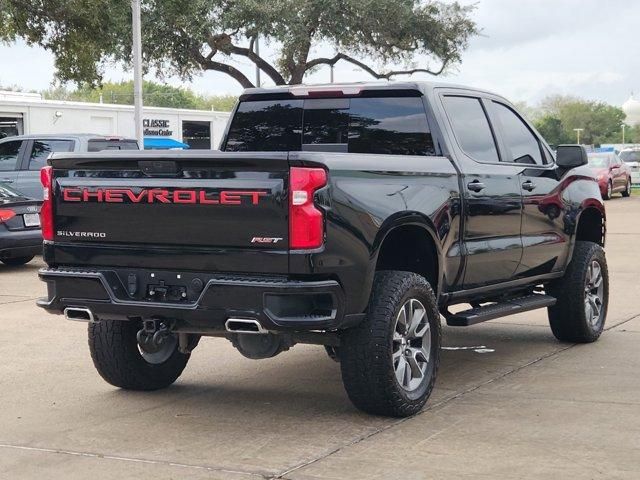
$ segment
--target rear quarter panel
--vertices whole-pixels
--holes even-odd
[[[399,225],[419,225],[431,236],[439,252],[440,288],[455,282],[460,268],[460,202],[457,172],[450,160],[442,157],[297,152],[290,154],[290,165],[325,166],[329,171],[327,187],[320,192],[318,199],[326,211],[326,242],[323,248],[317,251],[295,253],[290,256],[290,272],[302,277],[310,275],[336,279],[343,285],[347,299],[347,313],[358,313],[364,311],[368,300],[380,247],[387,234]]]

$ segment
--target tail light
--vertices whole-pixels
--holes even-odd
[[[327,184],[326,171],[320,168],[291,167],[290,172],[289,240],[290,249],[311,249],[320,247],[324,240],[324,221],[323,212],[314,205],[314,193]]]
[[[8,221],[14,217],[15,217],[16,213],[12,210],[8,209],[0,209],[0,224]]]
[[[43,239],[52,241],[54,237],[53,214],[53,174],[51,166],[46,166],[41,169],[40,177],[43,188],[43,202],[40,211],[41,226]]]

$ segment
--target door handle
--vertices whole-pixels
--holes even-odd
[[[474,180],[474,181],[467,184],[467,188],[472,191],[477,192],[479,192],[485,188],[485,185],[477,180]]]
[[[536,184],[531,181],[527,180],[529,181],[525,181],[522,185],[522,188],[530,192],[534,190],[536,188]]]
[[[14,183],[14,180],[7,178],[2,178],[4,179],[0,179],[0,183],[1,182],[9,184]]]

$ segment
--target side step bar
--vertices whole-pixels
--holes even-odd
[[[478,307],[452,314],[446,315],[447,326],[468,326],[506,316],[555,305],[557,299],[548,295],[536,294],[516,298],[503,302]]]

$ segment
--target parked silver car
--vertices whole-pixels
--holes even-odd
[[[93,152],[105,150],[138,150],[137,140],[120,137],[93,135],[89,134],[65,134],[51,135],[26,135],[7,137],[0,140],[0,182],[11,185],[11,187],[28,197],[41,200],[43,195],[39,173],[40,169],[45,165],[47,157],[53,152]]]
[[[621,151],[619,156],[626,164],[631,170],[631,174],[632,184],[636,185],[640,185],[640,148],[632,148],[630,149],[625,149]]]

